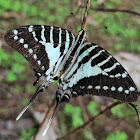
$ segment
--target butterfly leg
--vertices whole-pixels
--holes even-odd
[[[33,70],[35,71],[35,75],[37,79],[36,80],[33,84],[35,86],[38,82],[40,78],[42,75],[43,74],[38,73],[34,68]]]

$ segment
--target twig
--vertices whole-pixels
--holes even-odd
[[[124,13],[131,14],[138,16],[140,16],[140,13],[138,12],[136,12],[131,10],[121,9],[123,10],[119,9],[109,9],[99,8],[95,8],[91,7],[90,9],[94,11],[103,12],[120,12]],[[81,8],[84,8],[82,5]]]
[[[51,112],[51,111],[55,104],[56,99],[54,98],[50,105],[49,104],[48,110],[41,124],[40,125],[39,129],[38,130],[34,136],[33,140],[36,140],[36,138],[38,134],[42,128],[44,124],[48,118]]]
[[[61,136],[63,137],[56,139],[58,140],[62,140],[78,132],[82,130],[87,126],[89,125],[94,121],[98,119],[106,112],[112,108],[120,104],[122,104],[122,102],[118,101],[114,103],[109,106],[105,109],[103,110],[94,117],[93,117],[86,122],[82,125],[78,127],[69,133],[68,132],[65,136]]]
[[[88,11],[90,7],[90,4],[91,0],[87,0],[87,3],[84,15],[83,20],[82,24],[83,22],[82,26],[82,30],[84,30],[85,26],[85,25],[87,18]]]

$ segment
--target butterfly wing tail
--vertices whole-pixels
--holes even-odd
[[[47,125],[43,133],[43,135],[44,137],[47,132],[50,126],[54,116],[57,110],[58,109],[61,102],[61,100],[58,101],[57,99],[57,102],[50,117],[48,121]]]
[[[23,109],[18,116],[17,115],[16,121],[18,121],[24,113],[29,107],[34,100],[35,100],[36,96],[46,88],[49,84],[49,83],[45,84],[40,85],[32,97],[28,103]]]

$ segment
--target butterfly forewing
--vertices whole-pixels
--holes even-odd
[[[128,102],[132,102],[137,100],[138,96],[138,92],[136,87],[133,81],[129,75],[124,68],[120,65],[115,58],[114,58],[108,53],[103,49],[97,45],[89,43],[85,43],[81,49],[78,57],[70,71],[66,75],[64,79],[68,85],[71,89],[73,96],[77,96],[87,94],[91,94],[96,95],[105,96],[117,99],[123,101]]]
[[[64,29],[56,27],[51,26],[31,25],[29,26],[22,26],[18,28],[8,31],[5,35],[5,39],[8,45],[10,46],[24,56],[29,62],[35,71],[41,74],[47,71],[47,70],[51,71],[56,65],[58,61],[60,58],[61,56],[61,61],[62,61],[66,53],[69,49],[71,47],[72,43],[74,40],[74,35],[70,32]],[[60,65],[60,60],[59,63]]]

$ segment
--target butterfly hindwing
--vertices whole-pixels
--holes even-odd
[[[70,32],[64,29],[56,27],[51,26],[35,25],[31,25],[29,26],[22,26],[12,30],[8,31],[4,36],[7,43],[10,46],[15,50],[17,51],[27,59],[35,71],[41,74],[47,71],[47,70],[50,71],[53,69],[60,58],[61,56],[61,60],[62,62],[63,58],[68,50],[71,46],[74,39],[74,35]]]
[[[109,53],[97,45],[89,43],[85,43],[81,49],[77,58],[77,59],[71,69],[72,70],[68,72],[64,78],[64,80],[71,89],[73,96],[77,96],[86,94],[90,94],[102,96],[105,96],[128,102],[132,102],[137,100],[138,94],[137,89],[133,81],[129,75],[126,71],[115,58],[110,55]]]

